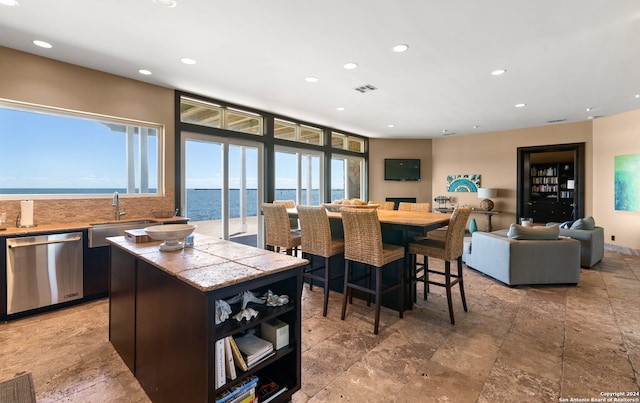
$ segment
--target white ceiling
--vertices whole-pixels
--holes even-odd
[[[640,33],[640,2],[636,0],[402,0],[178,0],[175,8],[160,7],[151,0],[18,0],[18,7],[0,6],[0,45],[171,88],[175,88],[370,137],[425,138],[441,137],[444,129],[459,135],[545,125],[551,120],[582,121],[591,116],[605,116],[640,108]],[[31,43],[35,38],[53,43],[53,49],[40,49]],[[406,53],[392,53],[391,48],[399,43],[411,46]],[[370,83],[378,89],[362,94],[354,88]],[[188,66],[180,62],[181,57],[194,58],[198,64]],[[345,70],[343,64],[354,61],[360,66],[354,70]],[[508,73],[493,77],[491,71],[502,68]],[[306,83],[308,75],[320,78],[316,84]],[[138,74],[140,68],[152,71],[151,77]],[[526,108],[514,108],[516,103],[526,103]]]

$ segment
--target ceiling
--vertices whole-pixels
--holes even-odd
[[[545,125],[550,121],[576,122],[640,108],[640,3],[636,0],[505,0],[443,1],[421,0],[277,0],[261,1],[177,0],[176,7],[163,7],[150,0],[18,0],[19,6],[0,5],[0,45],[114,74],[198,94],[369,137],[398,138],[436,138],[446,134],[461,135]],[[35,38],[49,42],[54,48],[44,49],[32,45]],[[393,45],[408,44],[410,49],[400,54],[392,51]],[[361,93],[354,88],[368,85],[377,89]],[[195,65],[182,64],[183,56],[197,60]],[[359,66],[349,71],[342,66],[351,61]],[[507,69],[505,74],[493,77],[492,70]],[[153,75],[143,76],[137,70],[148,69]],[[314,84],[305,81],[306,76],[319,78]]]

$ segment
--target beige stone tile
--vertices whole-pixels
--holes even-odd
[[[476,337],[472,338],[453,333],[444,341],[442,346],[435,352],[431,360],[474,379],[483,380],[487,377],[497,358],[502,341],[487,335],[480,334]]]
[[[477,401],[479,403],[512,402],[526,402],[530,403],[539,402],[558,402],[560,393],[560,384],[559,380],[552,381],[544,377],[540,377],[535,374],[531,374],[521,370],[513,368],[499,361],[493,368],[487,381],[484,385]]]
[[[500,350],[498,357],[497,362],[507,367],[538,377],[546,378],[551,381],[556,381],[562,378],[562,364],[563,358],[561,350],[548,350],[540,348],[535,344],[529,343],[525,340],[521,339],[508,338],[504,342]]]

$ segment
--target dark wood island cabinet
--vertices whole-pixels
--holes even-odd
[[[121,237],[110,238],[110,320],[109,339],[153,402],[214,402],[220,392],[252,376],[277,379],[281,387],[287,390],[274,401],[288,401],[301,385],[301,268],[306,260],[196,234],[194,247],[174,252],[161,252],[158,248],[159,242],[133,243]],[[238,337],[248,330],[260,331],[261,323],[276,318],[289,325],[289,345],[277,350],[276,354],[246,371],[238,370],[236,380],[227,379],[222,387],[216,388],[216,342],[229,336]],[[246,290],[261,296],[269,290],[275,294],[289,296],[289,302],[283,306],[271,307],[260,304],[249,304],[259,313],[254,319],[238,321],[231,317],[219,324],[215,323],[215,300],[228,300]],[[232,316],[240,310],[240,303],[231,303]]]

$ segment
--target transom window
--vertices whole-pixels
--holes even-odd
[[[263,117],[258,114],[246,111],[230,108],[223,107],[219,105],[207,102],[181,97],[180,111],[180,116],[181,122],[216,128],[221,128],[233,131],[259,135],[263,135]]]
[[[317,128],[305,125],[298,124],[279,119],[275,119],[274,124],[274,137],[276,138],[299,142],[308,144],[323,145],[323,133],[322,129]]]
[[[344,134],[336,132],[331,132],[331,143],[333,148],[334,148],[361,153],[364,153],[365,149],[365,139],[354,136],[351,136]]]
[[[22,103],[0,100],[0,195],[24,195],[109,194],[115,191],[125,194],[162,194],[162,126],[152,124],[73,111],[69,111]]]

